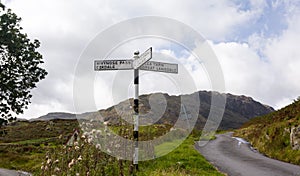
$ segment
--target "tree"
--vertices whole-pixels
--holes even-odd
[[[23,113],[23,108],[27,109],[32,96],[30,93],[31,89],[35,88],[37,83],[41,80],[44,79],[47,74],[46,70],[38,66],[44,62],[41,54],[37,50],[41,43],[37,40],[31,41],[26,34],[22,33],[22,28],[20,24],[21,19],[9,9],[6,9],[4,5],[0,3],[0,114],[1,124],[6,124],[10,120],[14,119],[16,115]]]

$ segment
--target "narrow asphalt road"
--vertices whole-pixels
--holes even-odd
[[[19,171],[10,170],[6,169],[0,169],[0,176],[31,176],[31,174],[25,172]]]
[[[203,147],[201,147],[196,143],[195,147],[204,157],[222,172],[227,174],[230,176],[300,176],[300,166],[294,165],[269,158],[259,153],[252,149],[250,145],[241,139],[236,139],[231,137],[233,133],[226,133],[224,134],[216,135],[218,139],[211,141]]]
[[[15,171],[4,169],[0,169],[0,176],[18,176],[18,173]]]

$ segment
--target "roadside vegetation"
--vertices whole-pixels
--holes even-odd
[[[194,148],[194,141],[199,139],[199,135],[198,137],[195,133],[190,136],[177,148],[175,150],[164,156],[153,160],[141,162],[141,169],[138,175],[145,176],[152,175],[157,176],[164,175],[177,176],[200,175],[215,176],[219,176],[223,175],[216,170],[211,164],[207,162],[205,158],[197,152]],[[159,147],[159,151],[169,145],[173,145],[170,143],[166,143]]]
[[[51,121],[36,121],[32,122],[22,121],[16,122],[0,129],[0,167],[10,169],[27,171],[37,175],[118,175],[130,175],[130,169],[131,161],[120,160],[105,153],[100,150],[101,145],[94,145],[87,134],[81,131],[79,136],[80,140],[72,142],[72,145],[67,145],[67,141],[69,140],[75,129],[80,129],[77,120],[53,120]],[[135,174],[143,176],[150,175],[222,175],[197,152],[194,148],[194,141],[199,139],[200,131],[193,131],[193,133],[176,149],[164,156],[156,158],[153,160],[143,161],[139,162],[139,171]],[[147,127],[140,127],[140,140],[150,140],[162,135],[171,130],[171,126],[165,125],[154,125],[151,128]],[[157,157],[165,152],[171,147],[178,145],[179,140],[168,140],[152,149],[154,153]],[[107,126],[113,131],[118,134],[129,138],[132,133],[132,127],[124,125],[124,129],[118,126]],[[90,132],[94,134],[101,133],[101,128]],[[180,130],[175,134],[180,136]]]
[[[78,128],[78,122],[75,120],[55,120],[51,121],[33,121],[35,122],[22,121],[14,122],[7,126],[0,127],[0,168],[4,168],[16,170],[22,170],[30,172],[34,172],[40,168],[40,163],[42,163],[46,151],[47,151],[63,144],[67,141],[68,136],[72,133],[75,128]]]
[[[300,125],[300,99],[294,101],[294,103],[288,106],[270,114],[263,116],[254,118],[247,123],[240,129],[236,131],[234,135],[244,138],[250,142],[260,152],[272,158],[300,165],[300,150],[293,150],[291,146],[290,136],[291,128]]]

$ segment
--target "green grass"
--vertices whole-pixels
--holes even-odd
[[[57,138],[58,137],[53,137],[51,138],[45,138],[35,139],[20,141],[9,143],[7,144],[13,144],[11,145],[15,144],[26,145],[33,144],[37,144],[46,143],[51,141],[55,141]]]
[[[46,149],[44,146],[43,148],[39,146],[38,147],[33,145],[8,145],[4,146],[0,146],[0,168],[4,168],[16,170],[22,170],[30,172],[34,172],[35,170],[39,169],[41,163],[43,159],[42,159],[45,154]]]
[[[16,122],[11,125],[4,127],[0,127],[0,168],[3,168],[26,171],[34,173],[40,169],[41,164],[44,160],[44,157],[47,151],[50,149],[65,143],[68,137],[72,132],[74,128],[78,128],[78,124],[77,120],[55,120],[50,123],[49,121],[21,122]],[[57,137],[62,134],[62,139]]]
[[[223,175],[216,170],[212,165],[208,163],[204,157],[199,154],[194,148],[194,140],[198,138],[190,137],[184,141],[180,146],[168,154],[162,157],[157,158],[154,160],[140,162],[139,166],[140,170],[137,175],[140,176],[145,176],[152,175],[157,176],[161,175],[176,176],[181,175],[185,176],[190,175],[196,175],[219,176]],[[169,142],[161,145],[156,148],[156,152],[161,152],[158,150],[166,150],[167,147],[177,145],[178,140],[173,142]]]
[[[155,147],[155,155],[157,156],[161,156],[167,154],[170,150],[171,149],[175,148],[182,143],[182,142],[183,141],[178,139],[173,141],[167,142],[166,142]]]

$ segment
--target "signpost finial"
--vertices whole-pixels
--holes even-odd
[[[139,51],[138,50],[134,52],[135,57],[136,56],[139,55]]]

